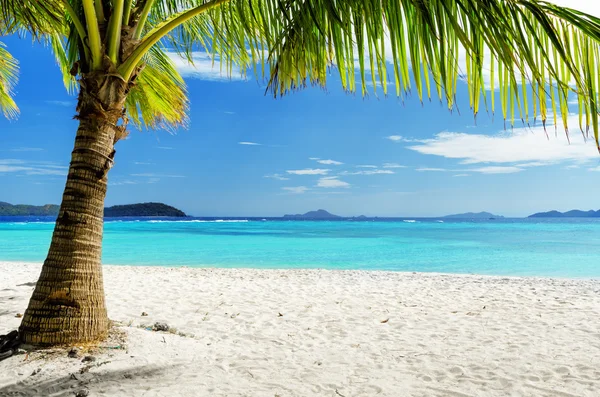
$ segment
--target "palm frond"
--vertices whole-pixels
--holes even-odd
[[[63,29],[63,4],[61,0],[0,0],[0,35],[4,35],[16,32],[24,29],[36,37],[42,34],[55,32]]]
[[[74,61],[70,57],[66,50],[67,40],[60,34],[54,33],[43,36],[43,38],[46,42],[47,45],[51,47],[57,63],[63,77],[63,83],[69,94],[73,94],[76,90],[76,79],[71,73]]]
[[[187,125],[188,100],[185,84],[168,55],[162,47],[154,46],[145,58],[145,66],[135,81],[135,85],[131,90],[127,98],[126,104],[129,120],[139,128],[173,130],[177,127]]]
[[[493,84],[500,94],[500,106],[505,119],[527,123],[539,116],[544,124],[551,112],[560,113],[566,130],[569,92],[579,96],[584,104],[577,110],[585,117],[586,127],[592,127],[598,143],[597,111],[600,82],[597,73],[600,63],[600,19],[540,0],[502,0],[486,1],[464,0],[232,0],[191,18],[168,33],[164,39],[178,52],[192,60],[191,52],[199,46],[218,56],[223,70],[232,71],[234,64],[243,70],[261,65],[260,75],[267,69],[270,93],[277,96],[311,85],[325,86],[333,71],[339,75],[343,89],[368,95],[370,85],[388,95],[388,86],[395,86],[395,94],[401,98],[414,91],[422,101],[433,92],[453,110],[459,80],[467,83],[472,111],[477,114],[481,107],[494,111],[497,104],[488,84]],[[189,10],[214,3],[219,0],[154,0],[145,35],[152,34]],[[493,82],[485,82],[484,74],[493,76]],[[529,84],[533,89],[533,96],[525,89]],[[464,52],[466,61],[458,62]]]
[[[4,44],[0,41],[0,111],[9,119],[17,117],[19,110],[13,99],[13,89],[17,82],[18,78],[18,63],[6,49]]]
[[[456,95],[460,80],[467,84],[471,109],[476,116],[482,108],[494,112],[499,105],[505,120],[529,122],[539,117],[544,124],[552,116],[556,125],[560,116],[566,131],[570,97],[578,96],[581,129],[592,129],[598,144],[598,106],[600,87],[600,19],[540,0],[222,0],[62,0],[34,1],[0,0],[3,31],[19,27],[44,34],[46,26],[55,26],[54,15],[58,12],[63,25],[53,32],[69,38],[52,41],[63,69],[79,60],[82,71],[100,66],[108,47],[110,58],[126,79],[138,68],[143,68],[128,104],[133,110],[130,116],[134,122],[148,127],[177,124],[183,121],[187,105],[183,82],[162,51],[164,45],[193,62],[193,52],[201,48],[212,54],[224,72],[254,69],[255,77],[268,79],[268,91],[277,97],[310,85],[326,86],[333,73],[338,74],[343,90],[369,95],[370,90],[388,95],[388,87],[395,87],[394,94],[402,98],[415,92],[422,101],[436,94],[451,110],[456,107]],[[122,32],[129,41],[131,32],[134,40],[123,46],[117,43]],[[122,18],[125,23],[122,30],[117,28]],[[110,20],[101,21],[100,13]]]

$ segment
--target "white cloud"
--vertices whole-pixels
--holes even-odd
[[[136,185],[141,183],[139,181],[127,180],[121,180],[123,181],[119,181],[109,182],[109,186],[113,186],[128,185]]]
[[[360,168],[377,168],[377,166],[373,165],[358,165],[355,167]]]
[[[301,170],[287,170],[286,172],[290,174],[297,175],[324,175],[328,174],[330,170],[328,169],[303,169]]]
[[[302,194],[306,192],[306,191],[310,189],[304,186],[299,186],[295,187],[283,187],[282,190],[284,190],[294,194]]]
[[[384,163],[383,166],[383,168],[407,168],[406,166],[395,163]]]
[[[124,180],[118,180],[110,182],[109,183],[110,186],[117,186],[130,185],[149,184],[153,184],[158,182],[161,180],[158,178],[149,178],[145,180],[132,180],[128,179]]]
[[[0,173],[19,173],[27,175],[67,175],[67,170],[50,169],[31,167],[18,166],[4,165],[0,165]]]
[[[467,177],[471,175],[468,174],[457,174],[453,175],[453,177]]]
[[[211,54],[201,51],[194,51],[192,54],[193,63],[188,62],[188,60],[180,56],[174,52],[166,52],[183,78],[194,78],[203,80],[224,82],[244,80],[241,71],[234,66],[230,76],[229,76],[226,69],[220,70],[220,62],[218,56],[213,62]]]
[[[600,166],[596,166],[598,167],[590,168],[589,171],[596,172],[600,172]]]
[[[317,187],[326,188],[347,188],[351,186],[349,183],[340,180],[336,177],[323,177],[318,180]]]
[[[421,172],[444,172],[448,171],[448,170],[440,168],[422,167],[418,168],[416,168],[416,171]]]
[[[388,174],[394,174],[394,172],[390,170],[372,169],[374,170],[367,170],[363,171],[351,172],[345,171],[340,173],[340,175],[367,175]]]
[[[318,162],[318,163],[326,165],[341,165],[345,163],[329,159],[310,158],[308,159],[313,160]]]
[[[468,169],[468,171],[477,172],[485,174],[506,174],[517,173],[523,171],[523,169],[518,167],[512,166],[488,166],[486,167],[476,168],[472,169]]]
[[[390,135],[392,136],[388,136],[385,138],[395,142],[403,141],[405,139],[402,136],[398,135]]]
[[[139,165],[154,165],[154,163],[148,162],[144,162],[134,161],[134,164]]]
[[[50,101],[45,101],[46,103],[59,106],[68,107],[75,107],[75,105],[76,105],[74,101],[70,101],[52,100],[48,100]]]
[[[290,178],[285,177],[280,174],[273,174],[269,175],[265,175],[264,178],[269,178],[277,180],[281,180],[281,181],[285,180],[289,180]]]
[[[407,138],[403,136],[399,135],[391,135],[384,138],[395,142],[420,142],[420,140],[412,138]]]
[[[173,150],[173,147],[161,146],[157,146],[156,148],[164,150]]]
[[[563,162],[582,162],[598,159],[598,152],[592,139],[585,142],[580,134],[573,134],[570,145],[564,136],[554,137],[551,133],[548,139],[542,126],[530,128],[516,128],[511,132],[506,132],[494,135],[470,134],[455,132],[444,132],[437,134],[434,138],[423,140],[419,144],[407,147],[410,149],[425,154],[461,160],[462,164],[493,163],[527,163],[526,167],[553,164]],[[569,125],[578,125],[578,116],[569,116]]]
[[[135,173],[129,175],[137,177],[160,178],[185,178],[185,176],[181,175],[165,174],[145,173]]]
[[[232,115],[236,113],[232,111],[231,111],[226,111],[222,112],[225,114]]]
[[[0,159],[0,173],[13,173],[21,175],[57,175],[61,176],[67,174],[68,167],[54,164],[56,163],[40,161],[30,162],[18,159]]]
[[[15,152],[34,152],[43,151],[45,150],[41,148],[29,147],[18,147],[20,148],[16,148],[10,149],[10,151]]]
[[[237,143],[240,145],[244,145],[255,146],[261,146],[262,144],[254,142],[242,141]]]
[[[517,166],[487,166],[483,167],[476,168],[454,169],[435,168],[425,167],[421,167],[416,169],[416,171],[421,172],[458,172],[459,174],[452,176],[456,177],[469,176],[468,174],[464,174],[464,172],[475,172],[485,174],[500,174],[515,173],[523,171],[524,169]]]

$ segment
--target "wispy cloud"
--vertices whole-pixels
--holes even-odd
[[[271,174],[269,175],[265,175],[264,178],[270,178],[272,179],[284,181],[284,180],[288,180],[291,178],[288,178],[280,174]]]
[[[49,101],[44,101],[48,104],[66,107],[75,107],[75,102],[73,101],[52,100],[51,100],[47,100]]]
[[[589,171],[596,172],[600,172],[600,166],[595,166],[597,167],[590,168]]]
[[[69,167],[56,164],[57,163],[38,161],[33,162],[17,159],[0,159],[0,173],[14,173],[18,175],[58,175],[62,176],[67,174],[68,168]]]
[[[377,168],[377,166],[375,165],[358,165],[355,167],[360,168]]]
[[[306,192],[310,188],[303,186],[298,186],[296,187],[283,187],[282,190],[286,191],[293,194],[302,194]]]
[[[347,188],[351,186],[350,184],[341,180],[340,180],[336,177],[323,177],[318,180],[317,187],[326,188]]]
[[[15,152],[37,152],[46,150],[42,148],[28,147],[18,147],[20,148],[16,148],[10,149],[10,151]]]
[[[388,170],[377,169],[373,169],[371,170],[366,170],[362,171],[352,172],[345,171],[340,173],[340,175],[368,175],[389,174],[394,174],[394,171]]]
[[[136,165],[154,165],[154,163],[149,162],[145,162],[136,161],[132,162]]]
[[[473,172],[485,174],[507,174],[520,172],[525,170],[517,166],[484,166],[486,167],[473,168],[451,169],[440,168],[422,167],[414,169],[419,172],[458,172],[459,174],[452,176],[470,176],[464,172]]]
[[[423,140],[417,145],[408,146],[408,149],[424,154],[460,160],[462,164],[494,163],[501,164],[511,163],[517,167],[521,163],[525,163],[529,166],[538,166],[569,162],[580,163],[598,158],[597,150],[592,139],[585,142],[580,135],[574,134],[571,138],[570,144],[564,136],[555,137],[551,135],[547,138],[542,126],[530,128],[516,128],[512,131],[494,135],[470,134],[455,132],[444,132],[437,134],[434,138]],[[578,116],[570,116],[568,122],[572,125],[578,125]]]
[[[135,180],[128,179],[122,180],[117,180],[109,182],[109,185],[112,186],[134,185],[147,184],[153,184],[158,182],[161,180],[158,178],[147,178],[149,179]]]
[[[345,163],[339,161],[328,159],[323,159],[311,157],[310,160],[316,161],[321,164],[328,165],[341,165]]]
[[[382,167],[385,168],[407,168],[407,166],[402,165],[395,163],[384,163]]]
[[[485,167],[471,169],[468,169],[468,171],[476,172],[486,174],[508,174],[517,173],[523,171],[523,168],[512,166],[489,166]]]
[[[285,171],[289,174],[298,175],[325,175],[329,173],[331,171],[328,169],[303,169],[301,170],[289,170]]]
[[[239,145],[258,146],[262,146],[262,144],[254,142],[242,141],[238,142]]]
[[[184,175],[166,174],[146,173],[136,173],[132,174],[129,175],[136,177],[159,178],[185,178],[185,176]]]
[[[156,148],[163,150],[173,150],[173,147],[163,146],[157,146]]]
[[[403,137],[399,135],[390,135],[392,136],[387,136],[386,139],[388,139],[392,141],[398,142],[403,140]]]
[[[419,172],[444,172],[448,171],[448,170],[441,168],[422,167],[417,168],[415,170]]]
[[[230,115],[236,114],[235,112],[231,111],[225,111],[222,113]]]
[[[471,175],[467,174],[464,174],[465,173],[461,174],[456,174],[452,176],[454,177],[467,177]]]
[[[394,142],[420,142],[420,140],[409,138],[399,135],[391,135],[384,138]]]
[[[188,62],[188,60],[180,56],[174,52],[167,52],[167,54],[174,64],[179,73],[185,78],[192,78],[211,81],[225,82],[234,81],[239,81],[244,80],[241,71],[234,66],[229,76],[226,69],[220,71],[220,62],[218,57],[213,61],[211,54],[201,51],[195,51],[191,54],[193,63]]]

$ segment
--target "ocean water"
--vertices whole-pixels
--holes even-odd
[[[186,266],[200,267],[307,268],[381,270],[499,275],[600,278],[600,219],[510,219],[479,221],[420,219],[379,219],[367,221],[286,221],[279,219],[179,219],[108,219],[105,224],[103,263],[117,265]],[[53,225],[51,218],[0,217],[0,261],[43,261],[50,242]]]

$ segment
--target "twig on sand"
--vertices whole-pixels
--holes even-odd
[[[344,395],[340,393],[337,389],[335,389],[335,393],[341,397],[346,397]]]

